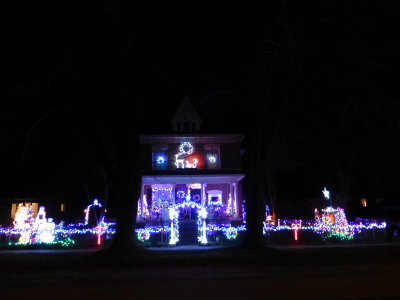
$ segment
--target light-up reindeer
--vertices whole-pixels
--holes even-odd
[[[190,156],[193,152],[193,146],[188,142],[184,142],[180,145],[179,150],[179,154],[178,152],[175,156],[175,164],[177,168],[195,168],[197,167],[198,159],[194,158],[192,164],[191,164],[186,160],[185,162],[184,158]]]

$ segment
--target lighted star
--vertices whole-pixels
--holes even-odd
[[[330,198],[330,193],[326,188],[325,186],[324,189],[322,192],[325,198],[328,199]]]

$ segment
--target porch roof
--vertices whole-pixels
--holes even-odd
[[[234,183],[238,182],[246,176],[243,174],[210,174],[206,175],[194,174],[187,175],[146,175],[142,176],[142,184],[179,184],[202,183],[210,183],[208,184],[217,183]]]

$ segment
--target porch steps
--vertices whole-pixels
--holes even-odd
[[[198,226],[197,221],[180,221],[179,224],[179,245],[197,245],[198,243]]]

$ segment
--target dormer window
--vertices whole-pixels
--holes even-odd
[[[186,97],[182,102],[171,120],[172,126],[174,131],[184,132],[199,131],[201,122],[202,122],[201,118],[193,105],[190,100]]]

